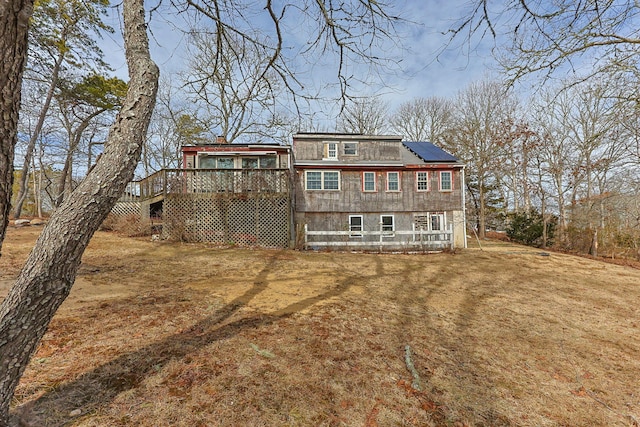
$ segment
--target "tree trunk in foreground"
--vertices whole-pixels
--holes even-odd
[[[146,30],[143,0],[125,0],[123,5],[125,48],[130,77],[129,89],[124,103],[110,131],[104,154],[91,172],[68,199],[58,208],[40,236],[14,285],[0,307],[0,426],[8,425],[9,407],[13,394],[21,376],[54,314],[70,292],[84,251],[94,233],[110,211],[132,177],[140,156],[142,146],[155,102],[159,70],[150,58]]]
[[[13,180],[13,165],[14,151],[17,139],[18,115],[21,97],[22,77],[27,54],[27,39],[29,19],[33,11],[33,0],[2,0],[0,4],[0,56],[2,60],[0,64],[0,204],[0,254],[9,220]]]

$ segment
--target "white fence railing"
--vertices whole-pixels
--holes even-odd
[[[450,226],[447,231],[432,231],[419,229],[407,230],[385,231],[380,230],[376,231],[310,231],[305,223],[304,230],[304,245],[305,249],[316,247],[357,247],[361,248],[370,247],[393,247],[399,249],[418,250],[441,249],[454,249],[454,244],[453,232]],[[315,240],[316,236],[324,236],[324,240]],[[375,239],[369,237],[374,235]]]

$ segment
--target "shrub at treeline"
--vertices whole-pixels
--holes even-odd
[[[508,237],[512,240],[526,245],[539,247],[543,245],[543,233],[545,225],[542,214],[534,210],[528,212],[514,213],[509,216],[510,220],[506,231]],[[550,217],[546,225],[547,229],[546,240],[546,245],[552,245],[557,219],[554,217]]]

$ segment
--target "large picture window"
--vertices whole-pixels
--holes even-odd
[[[223,169],[233,169],[234,167],[234,159],[231,157],[219,157],[217,160],[217,167]]]
[[[213,156],[200,156],[199,159],[199,168],[202,169],[215,169],[216,167],[216,158]]]
[[[272,169],[276,168],[277,164],[277,159],[275,155],[271,156],[260,157],[260,168],[263,169]]]
[[[336,171],[305,171],[305,190],[340,190],[340,172]]]
[[[242,158],[242,169],[257,169],[258,167],[258,158]]]
[[[218,168],[229,169],[234,169],[234,161],[233,157],[206,156],[199,156],[199,169],[214,169]]]

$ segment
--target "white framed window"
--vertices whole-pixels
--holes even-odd
[[[358,153],[358,146],[357,142],[347,142],[343,143],[343,154],[346,156],[356,156]]]
[[[391,234],[395,231],[394,216],[392,215],[381,215],[380,218],[380,230],[384,233],[383,236],[386,234]]]
[[[337,160],[338,158],[338,143],[333,142],[329,142],[324,144],[324,155],[323,159],[326,160]]]
[[[350,237],[362,237],[363,225],[363,215],[349,215],[349,225]]]
[[[363,183],[362,188],[364,192],[376,192],[377,190],[376,179],[376,173],[374,172],[363,172]]]
[[[442,171],[440,172],[439,187],[440,191],[452,191],[453,186],[452,185],[452,172],[450,171]]]
[[[400,173],[398,172],[387,172],[387,176],[386,189],[389,192],[396,192],[400,191]]]
[[[430,213],[429,216],[429,222],[430,220],[429,226],[431,231],[444,231],[446,227],[445,220],[445,216],[443,212],[438,212],[434,213]]]
[[[305,171],[305,190],[340,190],[340,171]]]
[[[427,191],[429,191],[429,172],[427,171],[418,171],[420,172],[416,172],[416,190],[420,192]]]

